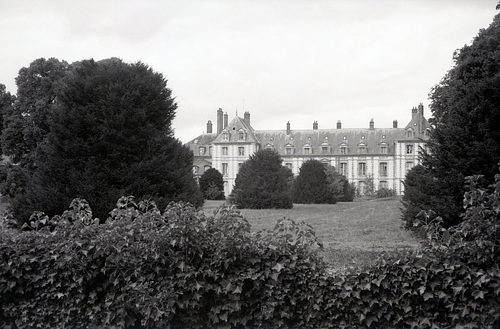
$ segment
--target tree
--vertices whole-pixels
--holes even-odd
[[[233,193],[235,197],[235,203],[241,208],[253,208],[257,209],[278,208],[288,209],[293,207],[290,191],[290,181],[293,177],[292,171],[282,165],[282,160],[277,152],[267,149],[263,149],[253,154],[247,161],[243,163],[236,178]]]
[[[355,193],[355,189],[353,185],[349,183],[348,179],[343,175],[338,172],[334,166],[328,165],[325,168],[325,172],[328,185],[330,191],[333,195],[336,200],[340,202],[352,202],[354,198]]]
[[[25,220],[35,210],[45,211],[50,217],[64,210],[75,197],[87,199],[98,218],[105,219],[120,196],[129,195],[152,198],[161,207],[165,207],[169,201],[187,201],[199,207],[204,201],[191,173],[193,153],[173,136],[171,124],[177,107],[162,75],[141,63],[127,64],[118,59],[108,59],[102,61],[86,60],[72,64],[64,78],[61,89],[56,93],[55,106],[51,108],[50,117],[45,128],[36,126],[43,133],[33,155],[33,166],[27,171],[29,177],[25,193],[17,196],[13,203],[14,215]]]
[[[337,201],[328,183],[327,176],[325,172],[325,166],[317,160],[312,159],[303,163],[295,180],[293,190],[293,199],[295,203],[324,203],[333,204],[337,202]]]
[[[8,92],[7,93],[5,85],[1,84],[0,85],[0,135],[4,128],[4,120],[3,118],[6,113],[10,113],[14,101],[14,97]],[[4,154],[3,153],[2,149],[0,144],[0,154]]]
[[[200,178],[199,183],[200,189],[207,200],[224,200],[224,183],[222,174],[218,170],[214,168],[209,168],[211,169],[206,170]]]
[[[480,31],[471,44],[454,53],[454,67],[448,72],[440,83],[432,89],[430,96],[433,117],[429,121],[432,127],[428,144],[428,152],[423,153],[423,164],[428,172],[435,180],[435,189],[429,191],[435,200],[441,200],[448,203],[448,207],[437,213],[442,217],[446,225],[456,224],[459,220],[459,214],[463,211],[462,202],[464,190],[463,185],[464,177],[480,173],[485,175],[486,181],[492,181],[500,158],[500,91],[500,15],[497,15],[489,27]],[[438,203],[429,205],[437,212]]]

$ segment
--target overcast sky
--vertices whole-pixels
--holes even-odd
[[[368,127],[370,119],[374,119],[376,127],[391,127],[395,118],[403,126],[409,123],[411,108],[422,102],[429,118],[428,94],[452,66],[453,51],[472,41],[480,29],[488,27],[495,16],[497,0],[261,0],[254,1],[228,0],[172,0],[168,1],[96,0],[0,0],[0,81],[11,93],[16,94],[15,78],[20,68],[29,66],[34,59],[53,57],[70,62],[92,58],[96,60],[117,56],[127,62],[142,61],[165,76],[178,104],[177,114],[173,124],[176,137],[186,142],[205,131],[207,121],[212,120],[215,129],[217,108],[221,108],[228,113],[230,119],[249,111],[254,129],[285,129],[287,120],[293,129],[311,129],[314,120],[319,122],[319,128],[334,128],[338,119],[347,128]]]

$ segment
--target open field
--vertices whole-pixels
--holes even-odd
[[[298,221],[304,221],[310,224],[315,230],[317,235],[323,242],[325,249],[325,258],[334,268],[338,269],[356,266],[364,266],[373,263],[381,253],[404,249],[412,249],[419,248],[419,242],[410,232],[402,229],[400,198],[387,198],[385,199],[357,200],[353,202],[344,202],[332,205],[326,205],[294,204],[293,209],[266,209],[262,210],[250,209],[240,209],[241,213],[251,224],[253,230],[272,229],[278,219],[285,217]],[[215,209],[221,205],[224,201],[205,201],[204,211],[205,215],[211,215]]]

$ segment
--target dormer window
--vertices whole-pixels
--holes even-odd
[[[330,147],[328,143],[322,143],[320,147],[320,150],[321,154],[329,154],[330,152]]]
[[[358,153],[360,154],[364,154],[368,153],[368,151],[367,147],[365,143],[361,143],[359,144],[358,145]]]
[[[411,128],[407,130],[406,133],[406,137],[407,139],[411,139],[414,138],[414,133],[413,128],[412,130]]]
[[[228,141],[229,139],[229,134],[226,130],[225,132],[224,130],[222,138],[224,141]]]
[[[200,146],[202,147],[199,147],[199,154],[200,156],[204,156],[206,152],[206,148],[204,146]]]
[[[303,154],[306,155],[312,154],[312,149],[310,145],[308,144],[306,144],[303,148]]]
[[[293,149],[293,145],[289,144],[288,143],[285,147],[285,154],[288,155],[293,155],[294,152],[293,151],[294,147]]]
[[[239,130],[238,135],[238,139],[241,140],[245,140],[245,132],[243,130]]]
[[[381,143],[380,146],[380,153],[383,154],[387,154],[388,152],[388,145],[385,143]]]
[[[345,144],[341,144],[340,147],[340,154],[343,155],[348,154],[348,146]]]

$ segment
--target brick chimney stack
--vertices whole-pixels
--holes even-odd
[[[244,114],[244,120],[250,127],[250,114],[247,110]]]
[[[287,127],[286,130],[286,134],[289,135],[290,135],[291,131],[290,124],[291,123],[287,122],[286,127]]]
[[[212,134],[212,124],[211,120],[208,120],[207,125],[207,132],[208,134]]]
[[[369,123],[369,129],[372,130],[374,129],[374,122],[373,118],[372,118]]]
[[[318,123],[319,122],[315,121],[313,123],[313,130],[318,130]]]
[[[337,120],[337,126],[336,124],[337,129],[341,129],[342,127],[341,120]]]
[[[399,121],[395,120],[393,122],[393,128],[398,128],[398,122]]]
[[[223,126],[223,111],[220,107],[217,112],[217,134],[219,135],[222,131],[224,127]]]

